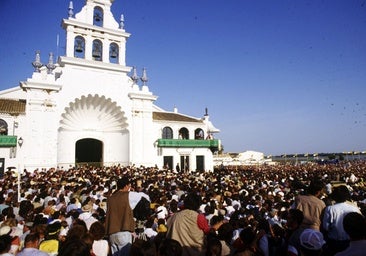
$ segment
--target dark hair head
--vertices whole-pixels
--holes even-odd
[[[308,188],[308,193],[312,195],[316,195],[319,192],[323,190],[325,185],[324,184],[322,180],[318,179],[313,179],[315,180],[312,180]]]
[[[87,229],[84,225],[74,224],[69,230],[66,237],[67,240],[71,240],[80,239],[87,233]]]
[[[130,179],[126,176],[123,177],[119,179],[118,178],[117,185],[117,189],[122,189],[126,186],[130,184],[131,184],[131,183]]]
[[[207,246],[206,255],[204,256],[221,256],[222,250],[222,245],[220,241],[220,240],[215,237],[210,237],[207,241]]]
[[[218,239],[225,241],[229,243],[230,243],[233,236],[233,232],[234,230],[233,226],[229,223],[226,222],[221,225],[218,230],[218,236],[217,234]]]
[[[182,248],[181,244],[177,241],[173,239],[164,239],[160,244],[160,245],[158,249],[158,255],[161,256],[170,256],[172,255],[177,256],[181,256],[182,254]]]
[[[10,235],[6,234],[1,236],[0,237],[0,253],[5,253],[9,251],[11,247],[11,241],[12,239]]]
[[[25,238],[24,243],[25,245],[30,242],[31,242],[31,243],[36,241],[40,239],[40,237],[38,233],[29,233]]]
[[[292,219],[293,220],[299,225],[303,222],[304,216],[303,212],[301,210],[297,209],[291,209],[290,208],[288,216],[289,215],[290,215]]]
[[[267,219],[263,218],[259,218],[258,222],[257,227],[258,230],[262,229],[263,230],[267,233],[271,232],[270,231],[270,225]]]
[[[345,185],[341,185],[334,188],[332,193],[331,196],[337,203],[340,202],[344,202],[348,200],[350,200],[351,196],[349,191],[347,187]]]
[[[240,233],[240,238],[243,243],[245,246],[249,246],[255,239],[255,233],[252,227],[248,226],[249,227],[245,227]]]
[[[58,256],[90,256],[90,249],[89,245],[84,242],[83,240],[79,239],[75,239],[65,242],[61,247],[59,251]]]
[[[195,211],[199,209],[201,202],[201,198],[197,193],[193,192],[192,192],[188,194],[187,195],[184,199],[184,208],[187,209],[193,210]]]
[[[105,229],[104,225],[99,221],[96,221],[90,226],[89,233],[92,234],[95,240],[99,240],[103,238],[104,238],[106,232]]]
[[[343,220],[343,225],[344,229],[349,236],[350,236],[351,240],[360,240],[365,239],[366,235],[366,221],[365,216],[356,212],[351,212],[347,214],[346,215]]]
[[[130,251],[130,256],[155,256],[156,254],[156,248],[154,243],[152,240],[144,241],[146,240],[137,239],[132,245]]]

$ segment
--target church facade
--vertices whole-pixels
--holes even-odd
[[[37,52],[33,64],[34,71],[31,78],[20,82],[20,86],[0,91],[0,169],[13,168],[31,171],[37,168],[67,168],[71,166],[89,165],[106,166],[117,165],[154,166],[174,168],[178,165],[183,170],[213,170],[213,154],[220,148],[220,141],[212,137],[213,133],[219,132],[210,121],[207,109],[202,117],[198,118],[182,114],[176,110],[166,111],[154,104],[157,98],[149,89],[147,76],[145,68],[139,77],[135,68],[126,65],[126,43],[130,35],[125,31],[123,17],[117,22],[111,11],[113,0],[87,0],[81,10],[75,14],[71,1],[69,7],[69,17],[62,20],[62,27],[66,33],[66,50],[64,56],[60,56],[55,63],[51,52],[45,65],[41,61],[41,54]]]

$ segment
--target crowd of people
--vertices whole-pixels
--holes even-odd
[[[39,169],[30,171],[24,170],[20,177],[13,171],[6,172],[0,180],[0,255],[37,255],[41,256],[54,255],[93,255],[97,256],[122,255],[237,255],[257,255],[266,256],[289,255],[365,255],[366,251],[366,160],[355,160],[323,164],[317,163],[240,166],[220,166],[211,171],[179,172],[165,168],[137,166],[95,167],[91,166],[63,168]]]

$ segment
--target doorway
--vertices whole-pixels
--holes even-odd
[[[81,166],[86,165],[99,167],[103,166],[103,144],[100,140],[89,138],[85,138],[87,139],[82,139],[77,141],[76,143],[75,154],[75,160],[76,166]]]
[[[181,155],[183,156],[180,156],[180,163],[181,169],[183,172],[188,173],[189,171],[189,164],[190,166],[189,160],[189,156],[185,155]]]
[[[203,171],[205,168],[204,157],[203,155],[200,155],[196,156],[196,170],[201,171]]]

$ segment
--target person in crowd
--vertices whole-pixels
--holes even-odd
[[[300,255],[305,256],[321,256],[323,251],[323,248],[326,242],[324,241],[323,234],[319,231],[312,229],[306,229],[301,233],[300,238]]]
[[[287,235],[286,233],[287,241],[287,255],[290,256],[295,256],[300,255],[300,236],[304,229],[301,227],[302,221],[303,223],[304,216],[301,210],[297,209],[290,209],[287,216]]]
[[[206,252],[205,256],[221,256],[222,254],[222,242],[215,236],[211,236],[213,237],[208,237],[207,241]]]
[[[270,225],[267,219],[262,218],[258,218],[258,223],[256,227],[258,233],[262,234],[262,236],[258,238],[258,247],[263,256],[269,256],[270,250],[270,241],[271,243],[273,237]]]
[[[39,248],[40,250],[49,254],[50,255],[57,255],[59,248],[60,243],[59,238],[59,234],[61,230],[61,224],[59,221],[55,221],[52,223],[50,223],[46,226],[45,239],[40,243]]]
[[[334,187],[331,196],[335,203],[326,207],[325,209],[322,226],[324,231],[326,235],[327,247],[324,252],[324,255],[331,256],[338,252],[342,251],[348,247],[350,240],[349,235],[345,231],[343,227],[343,220],[345,215],[350,212],[354,212],[361,213],[357,205],[356,205],[351,202],[351,195],[349,189],[344,185]]]
[[[130,251],[130,256],[156,256],[157,254],[157,252],[155,244],[152,240],[147,240],[147,241],[139,239],[137,239],[132,245]]]
[[[92,235],[93,239],[92,249],[93,253],[97,256],[107,256],[110,252],[109,248],[109,244],[107,240],[105,238],[105,228],[103,224],[99,221],[96,222],[95,222],[90,226],[89,233]]]
[[[38,233],[30,233],[25,237],[24,244],[24,248],[16,255],[19,256],[49,256],[49,254],[45,252],[39,250],[40,238],[40,237]]]
[[[12,256],[16,255],[9,252],[11,247],[11,242],[12,238],[11,237],[9,234],[4,234],[0,235],[0,256]]]
[[[350,212],[344,217],[343,222],[343,227],[346,232],[350,238],[350,246],[343,251],[337,253],[336,256],[362,256],[366,254],[366,221],[365,216],[359,213],[355,212]]]
[[[106,232],[109,237],[109,243],[110,241],[112,255],[129,255],[130,248],[132,244],[132,235],[135,231],[135,222],[133,216],[133,212],[129,200],[129,192],[131,185],[130,179],[125,176],[117,181],[117,191],[107,199],[106,227]]]
[[[185,256],[190,255],[194,256],[205,255],[205,232],[200,227],[198,223],[198,219],[199,215],[198,211],[201,201],[200,197],[197,193],[193,192],[187,195],[184,200],[184,209],[176,213],[169,218],[167,222],[167,228],[168,228],[166,236],[167,238],[176,240],[182,245],[183,249],[182,255]],[[204,216],[202,215],[204,220],[208,223]]]
[[[158,248],[158,256],[172,256],[170,255],[179,256],[183,256],[183,249],[181,244],[177,241],[176,240],[167,238],[168,239],[164,239],[160,244]]]
[[[234,254],[236,256],[257,256],[261,255],[259,251],[258,251],[256,235],[255,230],[252,226],[246,226],[240,233],[240,237],[241,245],[236,251]]]
[[[228,255],[232,255],[234,251],[234,249],[231,244],[232,244],[233,233],[234,229],[232,225],[228,222],[225,222],[218,228],[217,233],[217,237],[219,240],[221,244],[221,255],[225,256]]]
[[[11,236],[11,247],[9,251],[9,253],[14,254],[14,255],[18,253],[20,249],[21,244],[21,240],[20,238],[22,234],[22,229],[18,227],[18,223],[15,217],[14,216],[6,218],[1,225],[2,228],[9,228],[10,230],[11,231],[7,233]]]
[[[157,222],[157,220],[155,216],[151,216],[145,223],[145,227],[143,232],[147,239],[153,239],[158,233],[154,228],[154,227]]]
[[[93,203],[91,202],[87,202],[89,203],[84,204],[81,209],[82,211],[78,217],[80,220],[84,221],[86,225],[88,230],[89,230],[90,227],[94,222],[99,221],[94,217],[93,212],[94,214]]]
[[[5,199],[2,193],[0,195],[0,214],[2,214],[2,212],[4,209],[9,207],[10,206],[6,204]]]
[[[58,253],[58,255],[56,256],[92,256],[89,245],[86,243],[81,239],[72,239],[74,240],[70,240],[65,243]]]
[[[323,200],[319,199],[323,194],[324,184],[321,180],[317,179],[313,179],[308,187],[308,191],[307,195],[299,195],[295,198],[294,207],[302,211],[304,215],[304,219],[301,225],[303,229],[307,228],[311,228],[319,231],[320,229],[323,211],[326,206]]]

